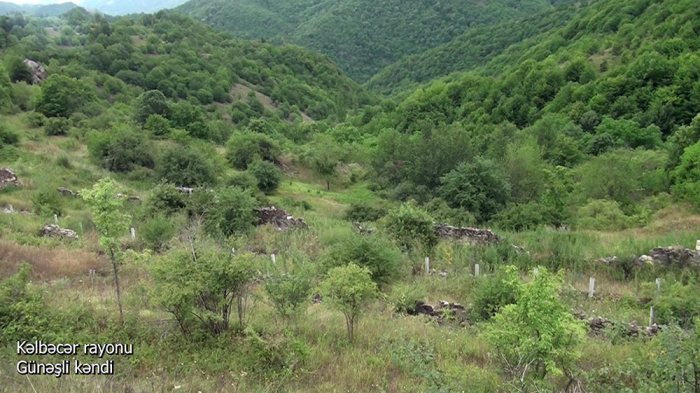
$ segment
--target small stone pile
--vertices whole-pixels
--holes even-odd
[[[55,237],[69,239],[78,239],[78,234],[74,231],[69,229],[61,228],[60,226],[53,224],[44,226],[40,232],[41,236],[48,237]]]
[[[465,307],[458,303],[452,303],[442,300],[437,304],[439,305],[435,307],[422,301],[417,301],[413,310],[408,310],[408,315],[426,315],[436,319],[439,324],[451,323],[463,327],[470,326],[467,316],[467,311]]]
[[[574,312],[573,314],[575,318],[586,321],[588,325],[590,337],[603,337],[605,330],[619,325],[609,319],[603,317],[597,316],[587,319],[585,312]],[[659,332],[660,328],[655,324],[647,328],[641,327],[635,322],[631,322],[624,327],[623,335],[627,337],[653,336]]]
[[[359,222],[356,221],[352,223],[353,227],[362,235],[370,235],[373,233],[373,229],[371,228],[367,228],[361,225]]]
[[[42,65],[35,61],[30,59],[26,59],[22,62],[31,70],[32,76],[32,85],[36,85],[40,84],[48,78],[48,74]]]
[[[476,228],[460,227],[456,227],[445,224],[441,224],[435,227],[435,233],[438,238],[456,240],[470,243],[487,244],[497,244],[499,241],[499,237],[490,230],[484,230]]]
[[[255,212],[258,216],[258,226],[262,225],[271,224],[280,230],[284,230],[302,228],[308,228],[308,226],[302,218],[295,218],[291,215],[287,214],[284,210],[279,210],[273,206],[265,208],[255,209]]]
[[[683,247],[673,246],[669,247],[657,247],[651,250],[648,254],[636,257],[633,254],[630,258],[634,259],[635,267],[641,267],[647,265],[669,267],[673,266],[683,268],[700,268],[700,251],[688,249]],[[597,263],[615,267],[621,260],[616,256],[597,259]]]
[[[177,191],[178,191],[189,196],[190,196],[193,194],[194,190],[194,188],[184,187],[176,187]]]
[[[14,186],[17,187],[22,186],[13,170],[10,168],[0,168],[0,189],[10,186]]]

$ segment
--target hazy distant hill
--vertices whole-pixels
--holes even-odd
[[[77,5],[71,2],[56,4],[18,4],[6,2],[0,2],[0,14],[5,14],[19,12],[26,12],[34,14],[38,16],[57,16],[69,11],[74,8],[78,7]]]
[[[177,7],[187,0],[149,0],[145,1],[139,0],[85,0],[80,4],[84,7],[91,9],[95,9],[103,13],[110,15],[122,15],[136,13],[153,13],[163,9]]]

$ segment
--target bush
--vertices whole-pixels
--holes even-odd
[[[281,180],[282,174],[281,170],[274,164],[270,162],[260,161],[256,161],[248,167],[247,171],[255,177],[257,181],[257,188],[267,194],[271,194],[275,192],[279,186]]]
[[[104,168],[114,172],[127,172],[132,170],[136,166],[146,167],[151,169],[155,166],[154,153],[154,148],[151,142],[143,135],[127,127],[121,126],[115,130],[108,132],[91,132],[88,136],[87,144],[91,154],[94,157],[101,163]]]
[[[35,192],[32,198],[33,206],[33,210],[35,214],[46,217],[50,217],[55,214],[60,216],[62,212],[63,202],[56,190],[50,187],[47,187]]]
[[[457,208],[450,208],[448,204],[441,198],[435,198],[423,206],[426,211],[439,222],[459,226],[470,226],[475,224],[476,220],[474,216],[466,210]]]
[[[243,134],[240,133],[232,135],[226,145],[227,150],[226,155],[228,160],[234,168],[244,170],[257,159],[273,162],[279,153],[280,150],[276,142],[266,135],[254,133],[247,133]]]
[[[354,340],[354,326],[356,321],[362,313],[365,303],[376,296],[377,290],[376,284],[372,282],[369,270],[351,263],[350,265],[335,268],[330,270],[326,278],[319,286],[319,291],[324,300],[324,303],[344,314],[348,333],[348,337],[351,342]]]
[[[149,131],[153,135],[158,138],[163,138],[168,136],[170,132],[170,126],[168,120],[162,116],[157,114],[149,116],[144,125],[144,130]]]
[[[415,311],[416,301],[424,301],[427,295],[427,292],[424,287],[418,286],[412,283],[402,283],[400,284],[396,284],[392,286],[392,290],[388,300],[395,312],[413,314]]]
[[[365,222],[376,221],[384,217],[387,213],[387,209],[382,206],[375,206],[365,203],[353,203],[345,210],[345,218],[350,221],[361,222]]]
[[[70,123],[68,119],[59,117],[55,118],[51,118],[47,119],[46,124],[45,131],[47,135],[51,136],[62,135],[66,135],[70,128]]]
[[[322,258],[323,264],[327,269],[352,263],[362,267],[367,268],[371,275],[372,280],[379,284],[385,284],[390,282],[399,277],[402,269],[402,255],[399,249],[391,242],[378,235],[368,236],[354,235],[344,239],[338,244],[333,245]]]
[[[479,281],[474,294],[473,306],[470,312],[471,316],[475,320],[487,321],[497,313],[506,305],[517,303],[520,288],[519,277],[516,270],[511,267],[501,269],[497,270],[495,275],[482,277]]]
[[[402,248],[407,249],[412,248],[417,243],[428,249],[432,249],[437,243],[437,239],[432,218],[428,213],[411,203],[405,203],[400,206],[392,210],[382,219],[381,224],[385,229],[397,242]]]
[[[32,127],[36,128],[37,127],[41,127],[45,125],[47,119],[46,116],[39,112],[30,112],[26,114],[26,121],[29,126]]]
[[[52,75],[41,85],[41,94],[37,102],[36,110],[48,117],[59,117],[68,118],[75,112],[81,110],[88,103],[94,101],[95,97],[95,93],[94,86],[90,86],[85,82],[61,75]]]
[[[158,176],[161,180],[181,186],[194,187],[212,185],[216,183],[216,178],[213,165],[208,161],[205,156],[193,148],[176,145],[167,147],[160,158],[157,168]]]
[[[214,235],[221,235],[225,237],[231,236],[237,233],[243,233],[249,230],[257,220],[253,210],[255,206],[255,200],[249,190],[245,190],[235,187],[226,187],[215,191],[214,197],[204,217],[205,221],[205,226],[208,232]]]
[[[156,216],[146,220],[139,228],[141,238],[144,240],[146,247],[156,252],[160,252],[168,247],[168,243],[175,234],[176,229],[171,219],[163,215],[156,215]]]
[[[23,262],[15,275],[0,280],[0,344],[5,345],[20,340],[40,339],[49,333],[49,320],[48,311],[38,292],[31,291],[28,286],[30,280],[31,266]]]
[[[680,282],[676,282],[667,287],[662,287],[662,290],[658,297],[652,302],[656,313],[657,323],[664,325],[674,323],[678,324],[681,328],[688,329],[692,328],[694,319],[700,317],[700,303],[697,299],[698,291],[700,287],[694,279],[685,284]]]
[[[304,272],[296,272],[289,274],[276,274],[265,282],[265,290],[269,299],[272,303],[276,313],[283,318],[291,318],[297,316],[302,312],[301,309],[307,302],[310,298],[312,288],[312,284],[309,273]]]
[[[249,172],[236,172],[227,180],[226,185],[233,187],[238,187],[243,189],[256,190],[258,189],[258,179]]]
[[[4,123],[0,123],[0,148],[4,145],[17,145],[19,142],[20,136],[19,138],[19,133],[11,129]]]
[[[155,115],[159,115],[165,117],[169,117],[171,110],[163,93],[157,90],[152,90],[143,93],[138,97],[135,110],[135,120],[140,124],[146,124],[150,116]]]
[[[68,156],[64,154],[61,154],[56,160],[56,165],[60,166],[67,169],[72,169],[73,165]]]
[[[604,200],[591,200],[585,205],[579,208],[577,214],[577,227],[583,229],[606,230],[619,230],[627,228],[632,224],[631,218],[625,215],[616,201]]]
[[[536,202],[532,202],[525,204],[513,205],[505,210],[498,213],[494,218],[495,221],[501,228],[510,230],[519,231],[536,228],[536,227],[553,223],[556,221],[552,211],[546,207]]]
[[[178,191],[174,185],[162,181],[151,190],[145,204],[145,210],[148,215],[155,216],[160,215],[169,216],[177,212],[186,207],[186,197],[182,192]]]

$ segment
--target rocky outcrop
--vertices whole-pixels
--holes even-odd
[[[302,218],[295,218],[291,215],[287,214],[284,210],[279,210],[273,206],[265,208],[255,209],[255,212],[258,216],[257,226],[269,224],[280,230],[296,229],[301,228],[308,228],[308,226]]]
[[[454,240],[471,243],[482,244],[497,244],[499,241],[499,237],[490,230],[484,230],[476,228],[460,227],[456,227],[445,224],[441,224],[435,227],[435,233],[438,238]]]
[[[77,197],[78,195],[78,194],[69,189],[62,187],[58,187],[57,190],[61,195],[69,197]]]
[[[10,168],[0,168],[0,189],[10,186],[18,187],[22,185],[21,184],[13,170]]]
[[[50,237],[54,237],[68,239],[78,239],[78,236],[76,232],[72,230],[59,227],[60,226],[53,224],[44,226],[40,232],[41,236]]]
[[[356,221],[352,223],[353,227],[362,235],[370,235],[373,233],[373,229],[371,228],[367,228],[361,225],[359,222]]]
[[[30,59],[24,59],[24,63],[30,70],[32,74],[32,84],[36,85],[40,84],[48,78],[48,74],[42,65],[35,61]]]

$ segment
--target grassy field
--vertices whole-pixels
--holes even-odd
[[[606,317],[616,322],[646,324],[649,311],[644,301],[658,276],[666,284],[686,280],[689,272],[645,268],[629,274],[601,265],[596,259],[615,255],[621,258],[647,253],[652,247],[677,245],[692,248],[700,235],[700,216],[687,214],[685,207],[677,205],[663,211],[646,227],[616,232],[538,230],[516,233],[495,230],[503,239],[501,246],[478,246],[441,242],[432,253],[432,266],[447,275],[411,275],[411,268],[420,266],[425,255],[417,251],[402,254],[403,264],[401,279],[383,287],[382,296],[372,302],[360,320],[355,343],[347,342],[343,316],[322,304],[310,303],[303,314],[289,321],[276,316],[260,282],[251,288],[246,330],[235,329],[220,336],[193,342],[183,338],[169,314],[153,304],[149,266],[155,259],[168,257],[147,251],[139,237],[133,242],[125,232],[122,244],[130,252],[121,274],[125,313],[125,326],[119,327],[115,292],[109,262],[97,244],[97,237],[84,202],[77,198],[63,197],[64,213],[59,219],[59,225],[79,232],[80,240],[66,241],[38,237],[38,230],[54,218],[35,215],[0,214],[0,277],[10,277],[24,261],[32,266],[30,287],[43,297],[46,309],[59,310],[58,318],[47,323],[54,328],[54,342],[134,343],[134,356],[115,358],[115,376],[21,376],[14,370],[19,357],[13,342],[0,351],[0,392],[429,392],[490,392],[510,390],[497,357],[483,336],[484,323],[473,322],[467,327],[440,324],[430,317],[395,313],[396,293],[408,287],[431,305],[443,300],[470,306],[481,280],[485,280],[502,264],[516,264],[526,282],[537,265],[565,271],[561,298],[570,310]],[[352,225],[342,217],[349,203],[378,199],[363,183],[326,190],[322,180],[290,175],[284,179],[277,193],[269,197],[271,203],[306,219],[311,229],[284,233],[266,226],[244,238],[231,240],[257,252],[257,265],[262,274],[278,268],[314,268],[321,255],[343,237],[353,235]],[[0,190],[0,208],[12,204],[15,210],[33,210],[32,199],[39,189],[65,187],[78,191],[109,174],[91,163],[84,145],[71,138],[45,138],[39,129],[28,131],[20,146],[0,158],[0,167],[11,163],[24,187]],[[578,366],[580,374],[608,368],[631,357],[652,351],[654,341],[611,336],[586,339]],[[122,193],[147,198],[149,183],[120,175],[116,178]],[[597,278],[596,296],[590,300],[586,295],[590,275]],[[564,391],[564,382],[555,379],[548,386]],[[60,357],[33,357],[27,360],[60,361]],[[524,248],[529,254],[514,253],[510,243]],[[473,277],[473,269],[478,262],[483,276]],[[277,254],[277,267],[270,262],[270,253]],[[105,361],[99,359],[79,356],[80,361]],[[138,218],[138,205],[128,206]],[[140,234],[139,221],[132,224]],[[12,125],[22,120],[10,118]]]

